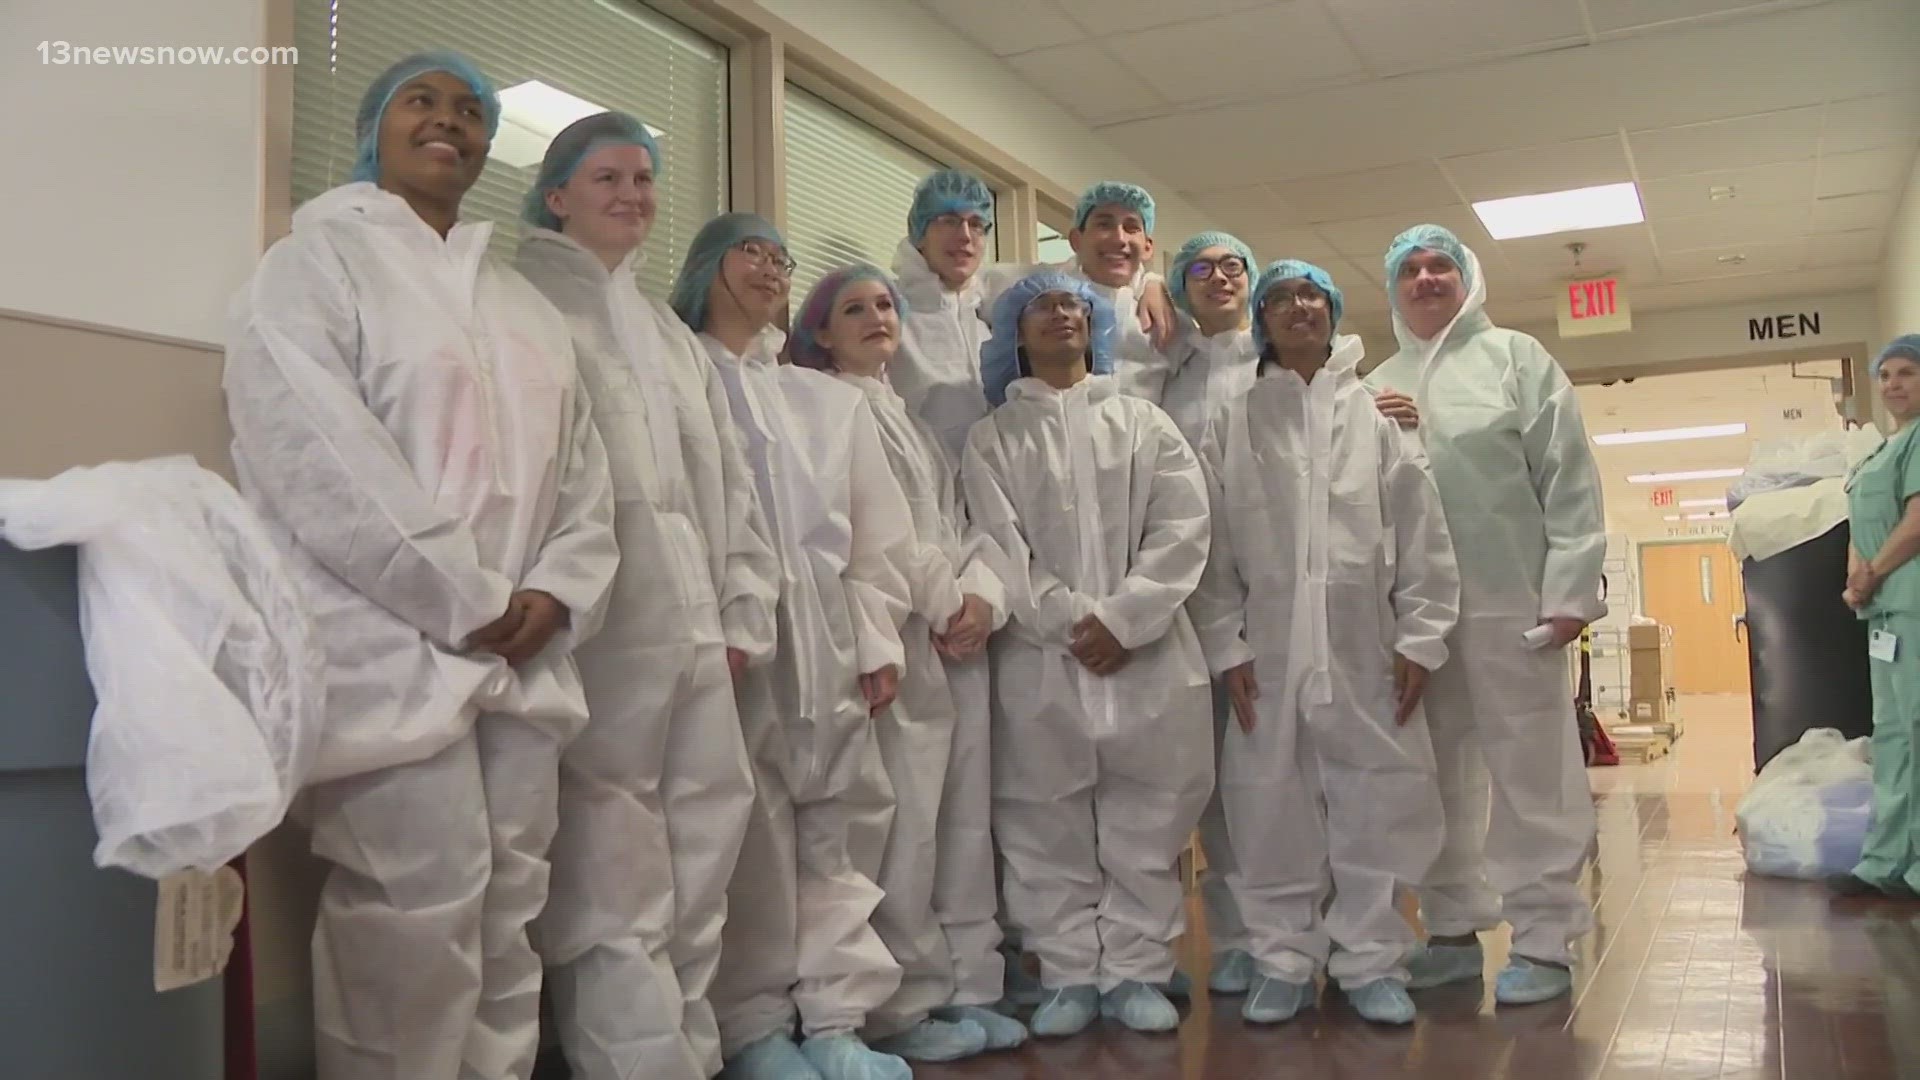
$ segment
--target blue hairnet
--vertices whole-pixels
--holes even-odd
[[[534,184],[525,198],[522,216],[530,224],[560,232],[563,224],[546,203],[547,193],[566,184],[585,158],[602,146],[617,145],[639,146],[647,151],[654,177],[658,178],[663,170],[663,159],[653,136],[640,121],[625,113],[610,111],[593,115],[574,122],[560,132],[551,143],[544,156]]]
[[[496,134],[500,122],[501,108],[495,87],[470,58],[450,50],[433,50],[411,55],[393,64],[369,85],[360,102],[355,119],[356,157],[351,175],[353,181],[377,181],[379,176],[378,147],[380,123],[393,95],[409,81],[430,72],[445,72],[465,82],[481,100],[488,139]]]
[[[997,297],[992,307],[991,336],[981,345],[981,370],[986,399],[994,408],[1004,403],[1008,386],[1020,376],[1019,322],[1028,305],[1046,293],[1065,292],[1089,304],[1090,360],[1089,370],[1095,374],[1109,374],[1113,367],[1114,340],[1118,324],[1112,304],[1083,279],[1053,270],[1043,270],[1021,279]]]
[[[1173,261],[1167,284],[1173,304],[1183,314],[1191,315],[1187,294],[1187,269],[1205,249],[1216,247],[1223,247],[1231,250],[1245,261],[1249,275],[1258,273],[1258,264],[1250,247],[1234,236],[1221,231],[1205,231],[1191,238],[1180,248]]]
[[[1155,230],[1156,208],[1152,196],[1143,187],[1119,181],[1101,181],[1088,188],[1079,200],[1074,214],[1075,229],[1082,229],[1093,212],[1102,206],[1119,206],[1136,212],[1141,216],[1145,233],[1151,238]]]
[[[1888,359],[1896,357],[1905,358],[1920,364],[1920,333],[1901,335],[1885,346],[1876,357],[1871,366],[1871,373],[1877,380],[1883,363]]]
[[[961,170],[949,169],[936,172],[923,179],[916,187],[908,221],[910,243],[917,245],[923,242],[927,229],[935,218],[948,213],[964,215],[978,214],[991,225],[994,220],[994,200],[992,192],[979,177]]]
[[[762,239],[786,248],[786,242],[778,230],[763,217],[746,211],[719,215],[702,227],[691,242],[670,297],[670,305],[688,326],[696,331],[704,330],[707,316],[709,293],[727,251],[749,239]]]
[[[1463,290],[1470,292],[1474,285],[1465,246],[1453,232],[1439,225],[1423,224],[1404,231],[1392,241],[1385,257],[1386,283],[1390,295],[1396,287],[1402,263],[1416,250],[1427,250],[1437,252],[1452,260],[1460,270]]]
[[[906,300],[887,273],[870,264],[858,263],[831,272],[820,279],[809,292],[792,323],[789,339],[789,354],[795,364],[822,370],[834,370],[834,365],[829,350],[821,343],[820,337],[830,321],[839,296],[852,285],[866,281],[880,281],[886,286],[897,314],[903,322],[908,314]]]
[[[1299,260],[1280,260],[1269,265],[1260,275],[1251,295],[1250,305],[1252,329],[1257,356],[1265,356],[1269,341],[1262,317],[1262,309],[1268,292],[1279,282],[1295,278],[1308,280],[1328,296],[1331,328],[1337,330],[1344,311],[1344,298],[1328,272],[1321,267]]]

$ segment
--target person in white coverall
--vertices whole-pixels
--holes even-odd
[[[773,653],[779,568],[760,530],[753,485],[719,374],[699,341],[664,302],[641,294],[633,274],[654,220],[662,161],[651,133],[631,115],[604,112],[575,122],[554,138],[528,196],[517,266],[566,316],[609,462],[622,560],[599,635],[577,654],[592,719],[562,760],[560,828],[552,848],[553,893],[533,935],[548,967],[561,1040],[577,1080],[712,1076],[722,1067],[718,1033],[707,995],[719,958],[727,891],[755,796],[733,692],[734,679]]]
[[[1494,326],[1483,310],[1486,285],[1473,252],[1440,226],[1423,225],[1396,238],[1385,260],[1400,351],[1371,373],[1367,382],[1411,401],[1459,557],[1462,599],[1448,663],[1435,672],[1425,698],[1448,827],[1445,847],[1419,891],[1422,917],[1433,937],[1410,965],[1414,989],[1481,977],[1484,959],[1476,934],[1506,921],[1513,927],[1512,959],[1496,980],[1496,998],[1507,1005],[1551,1000],[1571,990],[1572,943],[1592,927],[1592,912],[1579,884],[1597,829],[1571,697],[1565,647],[1606,610],[1599,589],[1605,547],[1601,487],[1572,385],[1551,355],[1532,336]]]
[[[403,59],[368,87],[355,120],[359,150],[350,182],[314,198],[294,213],[292,234],[274,244],[233,305],[224,376],[237,477],[301,575],[328,658],[328,719],[307,805],[315,852],[329,864],[314,938],[316,1059],[321,1080],[527,1080],[537,1053],[541,967],[525,930],[547,900],[547,849],[555,828],[560,754],[588,715],[570,652],[590,634],[618,561],[605,456],[580,387],[566,321],[521,275],[486,258],[491,224],[456,224],[460,201],[482,172],[500,109],[489,82],[463,56],[436,52]]]
[[[1219,785],[1234,850],[1231,883],[1258,972],[1241,1014],[1257,1024],[1285,1021],[1315,1000],[1318,975],[1335,978],[1364,1019],[1401,1025],[1415,1018],[1403,965],[1418,942],[1395,904],[1397,888],[1420,881],[1442,844],[1441,804],[1420,698],[1430,672],[1442,665],[1458,610],[1459,578],[1437,493],[1417,449],[1377,407],[1356,373],[1364,351],[1359,337],[1335,335],[1344,299],[1324,269],[1291,259],[1270,265],[1254,289],[1252,308],[1262,374],[1256,387],[1220,408],[1203,449],[1212,498],[1214,534],[1208,569],[1189,607],[1212,668],[1223,675],[1237,720],[1225,738]]]
[[[947,1060],[1020,1045],[1028,1033],[1018,1021],[988,1009],[1002,994],[998,980],[975,987],[962,986],[963,964],[999,959],[993,950],[992,851],[984,836],[962,833],[960,851],[945,850],[950,834],[941,820],[953,805],[990,805],[990,769],[958,774],[951,766],[961,724],[978,731],[973,750],[985,758],[990,688],[985,650],[988,636],[1007,620],[1004,590],[985,559],[958,495],[957,473],[929,427],[911,415],[887,378],[900,346],[904,300],[878,267],[858,265],[829,273],[815,285],[793,325],[792,362],[832,373],[866,394],[891,468],[911,506],[916,543],[906,569],[914,610],[901,630],[906,659],[895,704],[874,722],[896,795],[896,812],[879,883],[886,894],[873,922],[904,972],[899,992],[869,1017],[866,1034],[884,1039],[875,1045],[910,1059]],[[950,895],[960,876],[978,905],[963,929],[981,931],[965,951],[950,942],[941,907],[943,883]],[[949,778],[978,785],[978,791],[946,791]]]
[[[855,1034],[900,986],[901,970],[869,922],[883,896],[878,881],[896,801],[873,730],[874,718],[892,704],[905,658],[899,632],[913,601],[903,572],[915,550],[911,510],[891,472],[864,392],[821,372],[778,362],[785,337],[772,323],[785,309],[794,265],[778,230],[757,215],[734,212],[711,220],[695,235],[672,294],[673,309],[699,333],[722,378],[754,478],[762,515],[783,575],[774,663],[748,672],[739,689],[739,708],[756,785],[756,802],[729,893],[721,963],[712,993],[729,1076],[742,1080],[904,1080],[912,1074],[904,1059],[870,1049]],[[806,1040],[797,1048],[791,1039],[796,1019]]]
[[[1139,1031],[1168,1031],[1178,1026],[1178,1014],[1160,988],[1174,973],[1173,944],[1184,928],[1182,887],[1175,866],[1208,798],[1213,776],[1206,668],[1184,605],[1204,569],[1208,539],[1206,492],[1198,461],[1170,419],[1150,402],[1121,394],[1110,375],[1114,309],[1091,285],[1054,270],[1018,281],[994,302],[993,334],[982,356],[986,390],[997,409],[971,432],[961,471],[970,514],[992,543],[994,565],[1007,590],[1012,622],[994,641],[994,830],[1006,863],[1008,910],[1040,962],[1047,996],[1031,1020],[1035,1035],[1064,1036],[1083,1030],[1098,1012]]]

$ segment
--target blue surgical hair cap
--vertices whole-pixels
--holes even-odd
[[[1258,263],[1251,248],[1233,235],[1219,231],[1205,231],[1194,236],[1180,248],[1173,261],[1167,284],[1173,304],[1183,314],[1191,316],[1187,292],[1187,270],[1201,252],[1214,247],[1228,248],[1246,263],[1249,275],[1258,272]]]
[[[1033,301],[1048,293],[1067,293],[1083,301],[1089,308],[1090,353],[1089,370],[1095,374],[1109,374],[1113,368],[1114,341],[1118,325],[1112,304],[1083,279],[1053,270],[1042,270],[1020,280],[996,297],[991,310],[991,336],[981,345],[981,370],[985,397],[994,408],[1004,403],[1008,386],[1021,376],[1019,325],[1023,313]]]
[[[708,314],[709,293],[727,251],[750,239],[766,240],[785,249],[787,244],[779,231],[761,215],[744,212],[735,212],[718,216],[703,226],[692,240],[670,296],[670,305],[686,324],[695,331],[704,330]]]
[[[1878,354],[1871,365],[1871,372],[1874,378],[1878,379],[1883,362],[1892,358],[1904,358],[1920,364],[1920,333],[1901,335],[1888,343]]]
[[[1409,256],[1418,250],[1428,250],[1442,254],[1454,262],[1461,272],[1463,291],[1470,294],[1473,288],[1472,271],[1464,245],[1452,231],[1436,224],[1422,224],[1404,231],[1392,241],[1385,257],[1386,284],[1391,296],[1399,279],[1401,266]]]
[[[378,182],[379,176],[378,147],[380,122],[395,93],[411,80],[430,72],[445,72],[465,82],[481,100],[488,139],[492,139],[500,125],[501,107],[495,87],[470,58],[452,50],[432,50],[411,55],[390,66],[368,86],[359,104],[355,118],[356,157],[350,177],[352,181]]]
[[[1262,315],[1265,299],[1273,287],[1283,280],[1303,279],[1312,283],[1328,296],[1331,325],[1330,329],[1337,331],[1344,311],[1344,296],[1327,271],[1316,265],[1299,260],[1280,260],[1271,264],[1260,274],[1251,296],[1252,330],[1257,356],[1265,357],[1269,342]]]
[[[889,275],[877,267],[866,263],[857,263],[833,271],[821,278],[809,292],[792,323],[789,338],[789,354],[795,364],[822,370],[834,370],[835,366],[830,350],[819,340],[832,318],[834,308],[842,294],[851,286],[866,281],[878,281],[885,285],[896,313],[903,323],[908,314],[907,302]]]
[[[977,176],[958,169],[944,169],[926,176],[916,187],[908,221],[910,242],[917,247],[924,239],[927,229],[934,220],[944,214],[979,214],[990,226],[994,221],[994,197],[987,185]]]
[[[1138,185],[1117,181],[1100,181],[1088,188],[1078,201],[1074,217],[1074,229],[1082,229],[1091,215],[1100,207],[1117,206],[1132,210],[1141,216],[1145,233],[1150,237],[1154,234],[1156,221],[1156,206],[1151,194]]]
[[[597,149],[611,145],[639,146],[647,151],[655,178],[660,178],[664,165],[657,142],[641,121],[625,113],[608,111],[577,120],[564,129],[553,139],[543,158],[535,182],[525,198],[522,214],[524,220],[536,226],[560,232],[564,224],[546,204],[547,193],[563,186],[570,180],[582,161]]]

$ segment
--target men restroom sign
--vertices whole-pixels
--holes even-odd
[[[1817,310],[1809,312],[1784,313],[1748,319],[1748,340],[1752,342],[1786,340],[1808,337],[1817,337],[1821,335],[1821,313]]]
[[[1617,276],[1568,282],[1560,297],[1558,316],[1560,337],[1567,338],[1629,331],[1632,327],[1630,310],[1624,288]]]

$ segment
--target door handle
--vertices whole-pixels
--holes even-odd
[[[1743,613],[1732,616],[1733,629],[1736,640],[1742,641],[1746,640],[1748,625],[1747,618]]]

